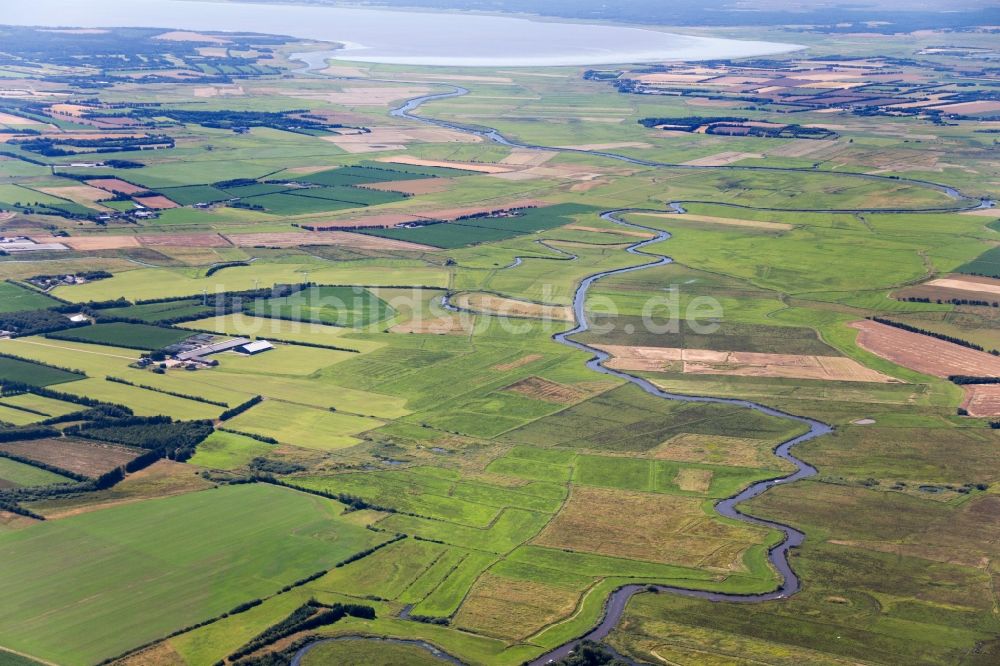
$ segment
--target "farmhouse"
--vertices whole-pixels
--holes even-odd
[[[255,355],[270,350],[274,349],[274,347],[269,341],[263,340],[257,340],[235,348],[234,351],[248,355]]]

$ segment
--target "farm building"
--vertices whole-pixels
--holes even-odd
[[[175,354],[175,358],[180,361],[199,360],[205,356],[235,349],[252,342],[247,338],[233,338],[228,340],[207,344],[183,351]]]
[[[274,349],[274,347],[269,341],[263,340],[257,340],[233,349],[237,352],[249,355],[255,355],[270,350]]]

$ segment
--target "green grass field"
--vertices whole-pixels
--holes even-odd
[[[3,356],[0,360],[0,378],[13,382],[25,383],[37,386],[45,386],[75,381],[83,379],[84,375],[18,358]]]
[[[61,483],[73,483],[72,479],[46,470],[6,458],[0,457],[0,487],[8,488],[13,487],[23,487],[46,486]]]
[[[291,296],[270,299],[254,302],[250,311],[259,316],[310,322],[346,327],[363,327],[384,320],[393,314],[392,308],[369,290],[359,287],[344,287],[318,286],[297,292]]]
[[[0,550],[8,564],[0,575],[0,587],[9,601],[0,621],[0,642],[13,649],[65,664],[89,664],[114,655],[179,628],[218,615],[253,597],[274,594],[284,585],[381,541],[380,536],[337,518],[342,507],[334,502],[279,488],[255,485],[227,488],[117,507],[38,525],[18,532],[0,535]],[[113,542],[105,537],[111,532],[118,536]]]
[[[217,430],[199,444],[196,454],[189,460],[190,464],[215,469],[229,470],[239,468],[248,464],[253,458],[266,455],[273,450],[274,446],[241,435]]]
[[[31,289],[9,282],[0,282],[0,312],[12,312],[47,308],[58,305],[58,301]]]
[[[996,132],[983,117],[912,106],[896,110],[778,105],[759,87],[816,95],[927,97],[930,105],[994,97],[996,36],[980,27],[910,30],[914,9],[862,27],[846,15],[839,26],[700,28],[705,36],[802,44],[802,50],[759,58],[663,65],[662,95],[634,94],[615,77],[638,76],[646,67],[606,67],[586,78],[581,67],[447,68],[332,61],[329,73],[292,71],[289,55],[316,46],[227,32],[222,44],[157,39],[154,30],[130,29],[120,48],[144,51],[119,68],[72,52],[80,44],[115,43],[113,34],[36,33],[4,41],[3,89],[17,92],[37,78],[70,100],[128,114],[149,106],[226,113],[287,113],[359,129],[292,131],[255,125],[245,132],[199,124],[152,123],[177,145],[121,154],[143,167],[71,167],[81,157],[31,155],[14,138],[0,161],[0,215],[6,233],[61,237],[72,250],[0,255],[0,280],[105,270],[113,277],[54,288],[51,297],[144,324],[105,323],[56,334],[1,340],[0,378],[57,383],[56,390],[124,405],[138,415],[210,420],[256,395],[265,400],[218,426],[276,440],[275,445],[216,429],[187,462],[162,460],[108,489],[23,502],[45,522],[0,511],[0,666],[8,648],[59,665],[92,664],[260,597],[261,604],[153,645],[130,664],[215,665],[309,599],[371,605],[376,619],[346,618],[315,633],[349,639],[319,646],[304,663],[440,664],[413,645],[356,640],[359,635],[427,641],[472,666],[516,666],[585,633],[601,619],[609,593],[631,582],[753,595],[780,583],[767,558],[778,531],[717,516],[713,505],[750,484],[794,469],[773,447],[805,431],[801,423],[730,404],[667,401],[587,366],[590,354],[551,339],[573,323],[542,321],[533,305],[567,307],[586,277],[670,256],[672,262],[598,279],[587,292],[587,343],[686,350],[687,358],[633,372],[671,393],[747,400],[832,424],[836,430],[794,449],[819,474],[801,482],[777,484],[739,509],[804,531],[807,539],[789,555],[802,587],[787,599],[755,604],[714,603],[667,593],[637,595],[608,639],[629,661],[693,665],[984,666],[1000,662],[995,573],[1000,551],[1000,430],[989,428],[993,416],[963,417],[963,387],[900,365],[902,347],[879,350],[850,324],[877,315],[1000,349],[1000,308],[948,301],[946,288],[925,283],[960,273],[1000,277],[995,210],[957,211],[996,196]],[[219,353],[217,367],[159,372],[132,367],[136,359],[197,329],[274,341],[274,349],[255,356]],[[93,193],[65,178],[120,177],[184,204],[153,219],[70,220]],[[638,119],[737,117],[831,131],[823,140],[650,129]],[[469,93],[428,102],[416,113],[562,151],[521,149],[388,113],[407,98],[448,84]],[[840,368],[851,360],[889,376],[886,382],[788,378],[746,353],[785,355],[782,363]],[[0,422],[21,426],[75,411],[80,405],[25,394],[0,397]],[[0,458],[0,499],[5,505],[60,477]],[[524,318],[448,311],[441,297],[465,293],[520,301]],[[34,100],[8,98],[0,129],[50,132],[39,89]],[[203,295],[317,284],[290,297],[261,297],[225,315],[202,306]],[[0,281],[0,312],[54,306],[54,299]],[[72,65],[39,62],[36,44],[61,43]],[[505,210],[530,200],[519,214],[452,219],[469,210]],[[173,81],[157,72],[194,61],[189,81]],[[97,131],[59,116],[50,123],[64,133]],[[627,247],[651,237],[650,228],[671,234],[635,254]],[[251,474],[270,474],[296,489],[249,483]],[[338,568],[337,562],[399,535],[403,538]],[[90,71],[103,71],[107,87],[79,86]],[[612,209],[643,228],[620,226],[599,213]],[[448,624],[402,620],[405,608]],[[345,495],[356,511],[320,497],[317,493]],[[99,309],[116,299],[164,301]],[[411,215],[436,225],[391,227]],[[323,572],[312,581],[277,595],[289,583]],[[928,303],[904,300],[910,293],[935,293]],[[81,369],[85,378],[37,364]],[[988,280],[977,299],[994,301]],[[186,318],[176,330],[152,325]],[[815,75],[821,87],[794,82]],[[17,59],[32,44],[32,63]]]
[[[54,339],[148,350],[154,350],[174,344],[190,337],[190,333],[186,331],[142,324],[112,322],[95,324],[90,326],[52,333],[47,336]]]

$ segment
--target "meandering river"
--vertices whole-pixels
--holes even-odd
[[[784,599],[800,590],[800,579],[789,563],[789,551],[803,543],[806,537],[804,533],[788,525],[751,516],[741,511],[739,505],[762,494],[773,487],[817,475],[817,469],[793,455],[792,449],[797,445],[832,432],[832,427],[816,419],[792,414],[747,400],[708,396],[677,394],[662,390],[647,379],[604,366],[610,357],[608,353],[575,340],[574,336],[590,329],[585,306],[589,290],[594,283],[606,277],[653,268],[670,263],[671,257],[647,251],[648,246],[668,240],[671,236],[669,232],[627,221],[622,217],[629,213],[666,211],[626,208],[606,211],[601,216],[610,222],[651,233],[653,237],[628,245],[626,252],[650,258],[647,262],[624,268],[595,273],[583,279],[574,294],[573,308],[576,325],[569,330],[553,335],[554,341],[591,354],[586,366],[596,372],[616,377],[637,386],[649,394],[666,400],[730,404],[799,423],[807,430],[803,434],[783,442],[774,449],[774,455],[792,464],[795,469],[792,473],[753,483],[735,495],[718,502],[714,508],[721,516],[782,532],[783,540],[768,550],[768,560],[781,579],[774,590],[757,594],[733,594],[662,585],[652,585],[657,591],[715,602],[759,603]],[[509,138],[494,128],[472,127],[415,113],[424,103],[465,95],[470,91],[450,84],[447,92],[421,96],[410,100],[390,112],[392,116],[474,134],[501,145],[528,149],[583,153],[652,167],[689,169],[803,171],[778,167],[694,166],[644,160],[610,152],[558,148],[520,142]],[[616,589],[606,601],[601,622],[584,635],[547,652],[530,662],[530,666],[542,666],[568,656],[583,639],[602,641],[617,626],[632,596],[652,587],[646,584],[630,584]],[[926,211],[959,210],[994,206],[996,202],[968,197],[953,187],[928,181],[887,176],[815,170],[809,170],[813,173],[835,174],[843,177],[902,182],[937,190],[956,202],[956,206],[921,209]],[[855,212],[907,213],[916,209],[874,209],[854,210]],[[667,211],[684,212],[683,202],[676,201],[666,204]],[[324,67],[320,59],[310,58],[307,62],[309,71]],[[837,212],[835,208],[816,211]],[[449,660],[458,660],[452,655],[448,655]],[[450,306],[446,296],[444,304]]]

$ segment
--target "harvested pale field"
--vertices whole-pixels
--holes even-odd
[[[88,185],[110,192],[119,192],[128,195],[130,195],[146,191],[146,189],[119,179],[111,178],[106,179],[96,179],[86,181]]]
[[[4,443],[0,447],[0,451],[26,458],[93,478],[125,464],[140,455],[143,451],[116,445],[65,438]]]
[[[685,374],[693,374],[789,378],[884,383],[894,382],[898,380],[865,367],[852,359],[841,357],[740,352],[658,347],[642,347],[611,345],[594,345],[614,356],[605,364],[610,368],[633,371],[668,371],[679,366]]]
[[[1000,209],[994,208],[979,208],[974,210],[964,211],[959,214],[974,216],[978,216],[996,218],[1000,218]]]
[[[410,242],[339,231],[319,231],[315,232],[288,232],[228,234],[222,237],[236,247],[295,247],[309,245],[330,245],[373,250],[410,250],[414,251],[435,250],[436,248]]]
[[[224,58],[228,57],[229,51],[226,47],[199,47],[195,50],[201,55],[211,57]]]
[[[587,192],[595,188],[605,185],[610,184],[609,180],[601,178],[576,183],[570,186],[569,190],[572,192]]]
[[[680,468],[675,477],[674,482],[680,490],[688,492],[695,492],[704,493],[709,491],[713,474],[712,470],[692,468]]]
[[[411,195],[421,195],[435,193],[445,191],[449,189],[454,185],[454,180],[447,178],[427,178],[425,179],[382,182],[369,183],[359,186],[363,188],[381,191],[396,192]]]
[[[58,519],[149,499],[158,499],[170,496],[205,490],[213,487],[213,483],[192,472],[192,467],[188,464],[162,459],[144,469],[129,475],[112,489],[98,494],[85,494],[76,499],[56,502],[51,506],[34,506],[35,510],[50,520]]]
[[[308,175],[342,167],[343,165],[330,164],[332,165],[291,167],[285,170],[288,173],[299,175]]]
[[[306,220],[301,223],[318,230],[371,227],[380,228],[394,227],[404,223],[419,221],[423,219],[412,214],[398,213],[386,213],[361,217],[353,217],[330,220]]]
[[[992,113],[1000,110],[1000,101],[992,101],[985,100],[981,101],[975,101],[935,106],[930,108],[950,113],[965,114]]]
[[[217,85],[213,86],[207,86],[195,88],[193,92],[194,97],[199,98],[211,98],[223,96],[244,96],[246,93],[244,87],[237,85]]]
[[[945,378],[951,375],[987,376],[1000,376],[1000,357],[984,352],[968,348],[924,335],[910,332],[869,320],[854,321],[849,325],[858,330],[857,343],[861,348],[899,365],[930,375]]]
[[[89,111],[93,110],[93,108],[87,106],[69,103],[58,103],[52,105],[49,107],[50,111],[54,113],[68,116],[79,117]]]
[[[551,624],[569,616],[574,612],[579,596],[578,591],[540,582],[511,579],[486,572],[476,581],[452,622],[456,627],[499,638],[518,640],[524,639]]]
[[[426,159],[404,155],[396,156],[380,158],[376,161],[398,164],[403,164],[416,166],[439,167],[458,169],[483,173],[498,173],[510,171],[510,167],[494,164],[475,162],[463,162]]]
[[[652,238],[654,234],[647,232],[632,230],[624,228],[619,229],[615,228],[599,228],[590,226],[573,224],[563,227],[564,229],[571,230],[584,231],[596,233],[603,233],[641,238],[645,239]]]
[[[129,236],[119,235],[117,236],[77,236],[65,237],[43,236],[32,236],[32,240],[38,243],[60,243],[78,251],[91,251],[133,248],[141,247],[136,236]]]
[[[454,221],[461,217],[486,214],[501,210],[514,210],[520,208],[543,208],[550,203],[539,199],[516,199],[504,201],[498,201],[489,205],[479,206],[460,206],[453,208],[432,208],[428,210],[413,211],[408,222],[416,219],[429,220],[441,220]]]
[[[180,247],[201,248],[228,247],[232,245],[224,238],[216,233],[193,233],[189,234],[162,234],[137,236],[138,240],[143,246],[156,247]]]
[[[408,72],[395,75],[401,78],[434,80],[474,82],[494,84],[508,84],[513,82],[512,78],[501,76],[467,75],[449,74],[433,74],[425,72]]]
[[[110,198],[109,193],[103,190],[87,185],[74,185],[76,186],[56,187],[38,187],[33,189],[57,197],[70,200],[88,207],[102,209],[96,202]]]
[[[972,417],[993,417],[1000,416],[1000,385],[994,384],[982,384],[978,385],[964,385],[965,397],[962,405]]]
[[[467,334],[472,332],[471,322],[465,317],[456,315],[430,318],[415,318],[407,322],[396,325],[390,328],[390,332],[395,333],[407,334],[411,333],[418,334],[429,334],[440,335],[444,334],[461,335]]]
[[[764,155],[757,153],[753,153],[733,151],[726,151],[684,162],[683,164],[691,166],[724,166],[747,159],[763,159]]]
[[[751,220],[713,216],[692,214],[686,213],[682,214],[681,213],[640,213],[636,215],[668,219],[672,219],[682,221],[701,222],[724,225],[764,229],[779,231],[786,231],[795,228],[792,224]]]
[[[763,534],[763,530],[726,525],[711,520],[702,509],[702,499],[659,493],[647,493],[574,485],[569,498],[563,508],[532,543],[538,545],[617,557],[685,566],[701,566],[706,558],[722,548],[733,545],[735,551],[730,561],[718,564],[720,568],[730,570],[743,569],[741,553]]]
[[[328,100],[334,103],[349,106],[384,106],[401,99],[408,99],[430,93],[431,89],[424,87],[359,86],[358,86],[345,87],[338,93],[327,94]]]
[[[17,215],[17,213],[12,211],[5,212],[0,212],[0,222],[5,222],[14,219]]]
[[[495,365],[491,369],[504,372],[516,369],[542,359],[544,356],[540,354],[530,354],[508,363]]]
[[[771,444],[765,440],[701,434],[682,434],[674,437],[655,448],[651,451],[653,458],[683,462],[702,463],[743,467],[755,467],[766,468],[773,467],[778,461],[771,453]]]
[[[373,152],[405,150],[409,141],[408,137],[404,142],[395,142],[391,139],[383,135],[375,137],[370,134],[352,134],[324,136],[321,140],[334,144],[346,152],[353,154],[360,154]]]
[[[982,295],[1000,295],[1000,280],[996,280],[983,277],[969,276],[971,277],[960,277],[934,279],[924,284],[927,286],[936,287]]]
[[[535,376],[530,376],[506,387],[501,390],[517,393],[530,398],[558,404],[572,404],[578,402],[586,397],[585,393],[572,387]]]
[[[836,147],[839,145],[837,140],[795,139],[783,145],[766,151],[768,155],[774,157],[802,157],[818,153],[822,151]]]
[[[601,151],[626,148],[630,148],[645,149],[655,147],[648,142],[630,141],[623,142],[597,143],[587,144],[567,145],[559,147],[570,149],[589,151]]]
[[[482,292],[467,292],[457,295],[452,299],[454,304],[461,308],[479,313],[504,317],[535,318],[550,320],[567,321],[574,321],[574,315],[571,307],[536,303],[498,296]]]
[[[0,124],[11,125],[35,125],[42,124],[36,120],[15,115],[7,113],[0,112]]]
[[[703,74],[663,73],[642,74],[635,78],[642,83],[649,85],[656,85],[676,83],[697,83],[705,81],[710,77]]]
[[[549,161],[557,156],[557,152],[551,151],[521,148],[514,148],[509,155],[503,158],[499,164],[515,167],[526,167],[539,166]]]
[[[576,165],[558,165],[556,166],[537,166],[514,172],[490,174],[491,177],[507,180],[516,181],[535,179],[547,179],[551,178],[584,181],[594,180],[604,177],[608,173],[593,171],[591,167]]]
[[[476,143],[482,141],[480,137],[445,128],[431,127],[404,128],[388,127],[373,127],[369,133],[361,132],[324,136],[322,140],[332,143],[344,150],[353,153],[393,150],[404,150],[409,143]]]
[[[121,666],[186,666],[187,661],[166,641],[162,641],[151,646],[130,654],[116,662]]]
[[[157,196],[141,197],[134,198],[134,201],[147,208],[154,209],[172,209],[180,207],[180,205],[164,196],[158,195]]]
[[[370,70],[359,67],[340,65],[331,65],[319,72],[328,76],[338,77],[367,78]]]
[[[231,40],[225,39],[221,37],[190,31],[171,31],[155,36],[154,39],[170,41],[187,42],[195,42],[221,44],[231,43]]]

